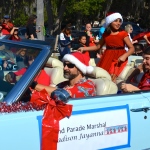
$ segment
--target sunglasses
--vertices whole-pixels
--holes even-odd
[[[64,67],[67,65],[68,68],[74,68],[76,66],[73,64],[69,63],[69,64],[67,63],[63,63]]]

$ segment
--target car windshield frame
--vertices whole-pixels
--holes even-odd
[[[51,56],[52,52],[51,47],[48,45],[42,45],[29,43],[23,42],[17,42],[9,40],[0,40],[1,43],[7,44],[11,44],[16,45],[29,47],[34,48],[41,49],[40,53],[39,54],[36,58],[32,64],[27,70],[21,79],[17,82],[13,88],[7,95],[4,99],[3,102],[6,102],[7,104],[11,104],[19,100],[23,95],[28,88],[30,84],[31,84],[38,73],[38,72],[45,64],[50,56]]]

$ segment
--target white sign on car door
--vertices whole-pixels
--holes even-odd
[[[89,150],[107,149],[111,148],[116,149],[120,148],[129,147],[130,145],[130,121],[129,110],[128,105],[122,105],[124,106],[119,106],[99,109],[85,110],[73,112],[72,116],[68,119],[69,118],[66,118],[60,121],[60,128],[58,142],[58,150],[65,150],[63,149],[70,150],[84,150],[82,149]]]

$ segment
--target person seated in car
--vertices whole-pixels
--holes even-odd
[[[80,98],[90,96],[95,96],[96,94],[95,86],[93,82],[92,81],[85,78],[85,74],[88,74],[92,72],[93,71],[93,67],[91,66],[89,66],[89,57],[86,55],[79,52],[73,52],[75,53],[67,54],[63,57],[64,71],[64,77],[69,80],[67,81],[65,81],[57,85],[57,87],[44,86],[40,84],[36,84],[35,81],[31,86],[31,88],[36,89],[34,90],[41,91],[42,89],[46,89],[46,91],[50,94],[58,88],[62,88],[66,90],[70,95],[73,98]]]
[[[71,34],[71,30],[68,26],[64,28],[61,32],[59,36],[58,44],[58,48],[60,55],[59,59],[61,60],[64,56],[66,54],[70,54],[71,52],[71,45],[72,39]]]
[[[74,48],[76,50],[81,47],[87,47],[86,43],[87,39],[87,37],[85,33],[81,35],[80,35],[78,39],[78,43],[77,44]],[[90,60],[89,52],[85,52],[83,53],[89,57]]]
[[[64,63],[64,77],[69,80],[67,81],[65,81],[57,85],[57,87],[55,87],[45,86],[34,81],[30,86],[30,89],[35,89],[36,91],[40,91],[44,89],[48,92],[51,97],[52,95],[50,94],[52,94],[57,90],[61,89],[66,91],[70,97],[75,98],[81,98],[89,96],[94,96],[96,95],[96,91],[94,83],[92,81],[85,78],[85,74],[88,74],[92,72],[93,71],[93,67],[88,65],[89,59],[86,55],[78,52],[75,52],[71,54],[66,54],[63,59]],[[0,87],[0,91],[9,92],[14,86],[14,85],[0,79],[0,85],[3,85],[1,86]],[[30,95],[29,97],[24,101],[29,101],[30,99]],[[29,92],[30,94],[31,96],[31,92]]]
[[[14,26],[11,20],[9,15],[4,15],[4,17],[2,25],[2,31],[3,35],[7,35],[10,34],[11,31]]]
[[[143,55],[143,66],[145,70],[145,72],[138,86],[138,87],[131,85],[133,84],[122,83],[121,88],[123,92],[129,92],[141,90],[150,90],[150,47],[148,47],[144,50]]]

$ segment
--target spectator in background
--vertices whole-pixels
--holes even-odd
[[[93,34],[91,30],[92,30],[92,27],[90,23],[87,23],[86,26],[86,30],[85,30],[87,37],[87,41],[86,45],[89,47],[97,45],[95,44],[99,42],[99,40],[97,39],[95,39],[95,35]],[[90,58],[97,58],[97,51],[91,51],[89,52]]]
[[[131,33],[133,32],[133,28],[131,24],[127,24],[125,27],[125,30],[128,34],[130,40],[132,44],[139,42],[137,40],[133,41],[131,37]],[[128,47],[126,46],[125,45],[125,50],[128,51]]]
[[[59,36],[58,48],[60,53],[60,61],[64,56],[66,54],[70,54],[71,52],[70,48],[71,48],[72,37],[71,36],[71,29],[68,27],[64,27],[66,28],[63,28]]]
[[[37,39],[36,28],[36,22],[37,16],[35,15],[31,15],[28,20],[26,27],[27,32],[26,30],[27,33],[26,34],[27,39],[36,40]]]
[[[105,24],[105,20],[104,18],[101,22],[99,32],[99,39],[101,39],[103,34],[105,30],[105,27],[103,25]]]
[[[3,35],[11,34],[10,33],[11,31],[14,26],[10,19],[9,15],[5,15],[3,20],[2,27],[2,31]]]
[[[140,56],[144,56],[143,55],[144,46],[142,44],[136,43],[134,45],[133,43],[135,50],[135,51],[132,55]]]
[[[86,34],[84,34],[80,36],[79,37],[78,41],[79,40],[78,42],[80,42],[76,45],[75,50],[76,50],[81,47],[87,47],[86,43],[87,39],[87,38]],[[90,52],[86,51],[83,53],[89,57],[90,60],[90,58],[89,53]]]
[[[21,41],[21,39],[18,34],[18,28],[17,27],[13,27],[13,28],[10,33],[11,35],[9,39],[10,40],[17,41]]]

